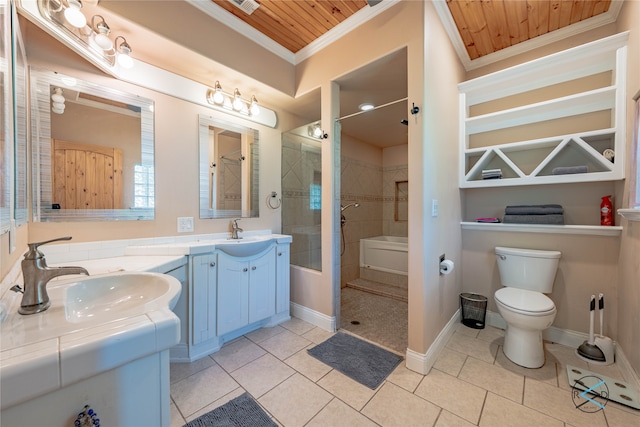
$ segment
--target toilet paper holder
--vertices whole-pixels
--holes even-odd
[[[439,271],[440,275],[447,275],[451,273],[455,266],[453,261],[451,260],[445,259],[440,261],[439,267]]]

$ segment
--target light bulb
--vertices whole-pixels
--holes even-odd
[[[118,53],[117,58],[117,63],[122,67],[126,69],[131,69],[134,65],[134,60],[128,55],[132,52],[130,45],[127,43],[125,38],[119,35],[116,39],[116,44]],[[117,42],[118,38],[123,40],[121,44],[117,46]]]
[[[213,97],[213,102],[217,104],[223,104],[224,102],[224,94],[222,93],[222,89],[220,84],[217,80],[214,86],[215,91]]]
[[[99,47],[105,51],[110,51],[113,47],[113,43],[109,37],[110,32],[110,28],[101,15],[94,15],[91,20],[92,28],[95,32],[94,41]],[[99,23],[94,23],[97,17],[99,19]]]
[[[317,125],[316,125],[313,130],[313,136],[317,138],[320,138],[322,135],[322,129]]]
[[[61,102],[53,102],[52,104],[52,108],[55,109],[64,110],[65,108],[65,104]]]
[[[53,112],[57,114],[62,114],[64,113],[64,109],[60,109],[52,108],[52,112]]]
[[[80,0],[68,0],[69,7],[66,8],[64,12],[65,19],[73,26],[77,28],[81,28],[85,27],[87,22],[86,18],[82,12],[81,13],[82,4]]]
[[[54,92],[51,96],[52,101],[55,103],[64,103],[65,101],[65,99],[63,95],[62,94],[62,89],[58,88],[56,88],[55,87]]]
[[[251,102],[250,106],[249,111],[252,116],[256,116],[260,114],[260,109],[258,101],[255,96],[252,96]]]
[[[95,42],[102,50],[107,51],[111,50],[113,47],[113,43],[110,38],[106,35],[101,33],[95,35],[94,40]]]
[[[234,110],[239,111],[243,110],[243,104],[239,90],[236,88],[234,92],[234,98],[233,103],[232,105]]]

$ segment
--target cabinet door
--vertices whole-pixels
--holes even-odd
[[[277,285],[276,294],[276,313],[280,313],[286,311],[288,312],[290,308],[290,248],[289,244],[279,244],[277,248],[277,278],[276,287]]]
[[[249,266],[250,270],[249,291],[249,323],[264,319],[275,314],[276,310],[275,296],[276,290],[276,248],[275,246],[259,258],[250,262]]]
[[[192,342],[194,345],[207,340],[216,336],[216,318],[215,314],[216,300],[216,255],[212,254],[193,256],[191,261],[193,289],[192,296]]]
[[[217,331],[218,335],[222,335],[245,326],[249,323],[248,308],[247,302],[249,291],[249,262],[240,262],[222,253],[217,256],[219,264],[218,269]]]

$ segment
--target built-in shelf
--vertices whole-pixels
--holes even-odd
[[[551,225],[533,224],[489,223],[467,222],[461,222],[462,229],[469,230],[489,231],[494,232],[498,231],[503,232],[537,233],[560,234],[586,235],[601,236],[619,236],[624,228],[620,226],[601,226],[579,225]]]
[[[625,129],[626,63],[628,33],[622,33],[544,57],[459,84],[460,102],[460,188],[492,187],[624,180]],[[483,171],[496,170],[502,171],[502,179],[483,179]]]
[[[630,221],[640,221],[640,209],[619,209],[618,208],[617,213],[626,219]]]

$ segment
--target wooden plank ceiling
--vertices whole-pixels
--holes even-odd
[[[294,53],[300,50],[367,5],[366,0],[266,0],[257,0],[260,5],[250,16],[227,0],[211,0],[216,4],[226,10]]]
[[[447,4],[471,60],[478,58],[536,37],[606,12],[612,0],[447,0]]]
[[[472,60],[575,23],[605,12],[609,9],[612,0],[446,0],[447,4],[470,58]],[[250,15],[232,4],[232,0],[210,0],[216,4],[294,53],[300,50],[364,7],[368,7],[368,0],[255,0],[260,6]]]

